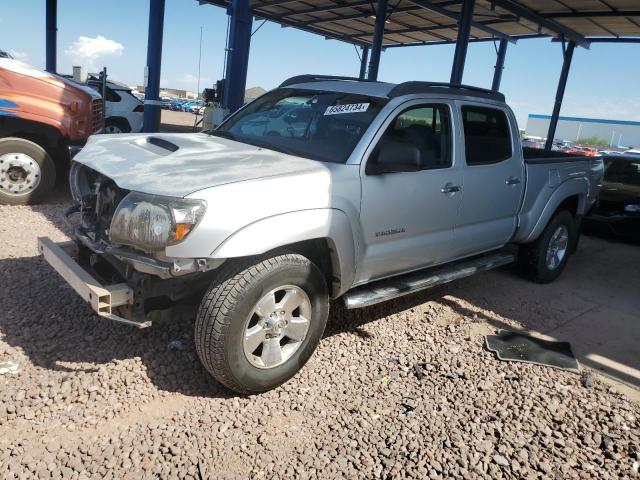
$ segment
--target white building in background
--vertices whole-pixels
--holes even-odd
[[[640,147],[640,121],[630,121],[560,116],[554,140],[570,141],[579,143],[581,138],[596,137],[607,140],[610,146],[617,146]],[[525,133],[526,137],[535,137],[546,138],[551,117],[549,115],[529,114]]]

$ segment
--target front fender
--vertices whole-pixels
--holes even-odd
[[[240,229],[227,238],[211,255],[212,258],[233,258],[258,255],[277,248],[299,242],[316,239],[328,239],[332,245],[334,258],[332,260],[334,275],[340,279],[339,296],[352,286],[355,275],[356,250],[351,224],[347,216],[343,211],[336,209],[311,209],[280,214],[256,221]]]
[[[574,196],[578,195],[578,202],[577,215],[584,215],[586,208],[586,194],[589,190],[588,180],[583,177],[568,180],[559,185],[550,197],[542,209],[539,216],[537,215],[538,209],[530,211],[528,215],[537,216],[537,221],[530,223],[534,226],[529,229],[525,229],[517,236],[516,241],[524,243],[532,242],[540,236],[545,228],[560,205],[568,198]]]

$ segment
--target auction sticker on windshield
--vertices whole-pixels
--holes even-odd
[[[359,103],[355,104],[348,104],[332,106],[327,107],[324,115],[330,115],[350,113],[358,113],[367,111],[370,103]]]

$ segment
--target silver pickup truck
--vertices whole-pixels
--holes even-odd
[[[178,311],[178,306],[199,305],[195,322],[195,344],[202,363],[214,377],[235,391],[253,393],[269,390],[291,378],[307,361],[323,335],[331,299],[342,298],[347,308],[363,307],[513,262],[533,281],[550,282],[560,274],[577,243],[580,220],[596,201],[604,170],[601,159],[522,149],[515,117],[501,94],[473,87],[417,82],[393,84],[306,75],[291,79],[239,110],[215,130],[190,134],[130,134],[92,137],[71,166],[70,183],[75,205],[67,214],[75,223],[74,241],[59,245],[44,237],[38,241],[45,258],[101,317],[142,327]]]

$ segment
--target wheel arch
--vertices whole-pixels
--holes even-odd
[[[330,288],[332,298],[336,298],[351,288],[355,277],[355,261],[356,256],[354,238],[349,220],[343,211],[335,209],[315,209],[286,213],[259,220],[240,229],[226,239],[211,255],[215,258],[237,258],[264,254],[271,251],[276,252],[283,249],[298,253],[308,258],[322,270]]]
[[[45,150],[51,157],[56,165],[63,164],[65,160],[68,160],[68,153],[66,147],[68,143],[68,139],[58,130],[53,126],[20,118],[5,117],[0,124],[0,138],[5,138],[14,137],[33,142]]]
[[[122,116],[112,116],[105,118],[105,127],[109,123],[116,124],[120,126],[124,133],[130,133],[132,129],[130,124],[127,118]]]
[[[529,234],[518,240],[518,243],[529,243],[536,240],[542,233],[549,222],[553,217],[557,211],[564,209],[569,211],[576,219],[585,214],[587,203],[586,189],[588,189],[588,184],[585,188],[585,181],[581,181],[577,179],[574,181],[568,181],[561,184],[551,196],[545,205],[537,221]]]

